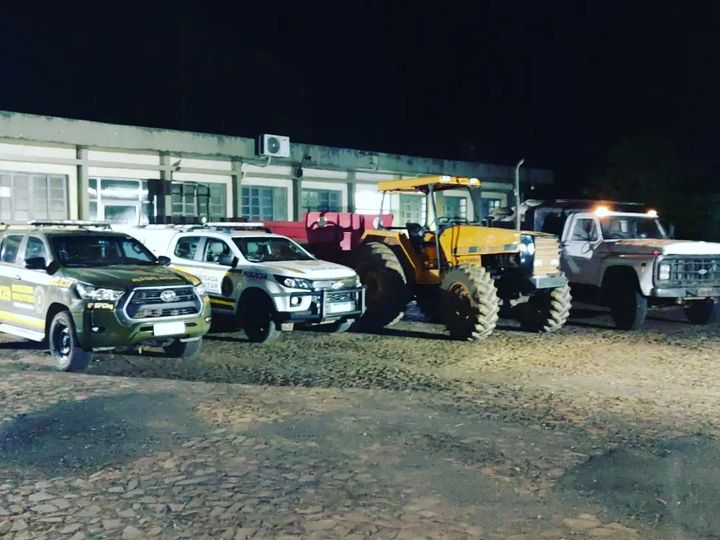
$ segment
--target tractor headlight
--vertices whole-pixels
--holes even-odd
[[[522,235],[521,242],[519,248],[521,253],[531,256],[535,255],[536,248],[534,240],[531,235]]]
[[[124,290],[118,290],[106,288],[100,288],[81,283],[76,283],[75,288],[79,297],[84,300],[103,301],[117,301],[124,294]]]
[[[671,265],[666,263],[659,265],[658,270],[658,280],[665,281],[670,280],[671,270]]]
[[[285,277],[286,276],[274,275],[276,281],[285,287],[289,288],[302,289],[312,289],[312,284],[309,280],[301,278]]]

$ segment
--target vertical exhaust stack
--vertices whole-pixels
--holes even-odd
[[[524,163],[524,158],[517,163],[515,170],[515,184],[514,188],[515,204],[515,229],[519,231],[521,229],[520,206],[520,168]]]

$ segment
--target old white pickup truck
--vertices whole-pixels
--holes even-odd
[[[617,327],[623,329],[637,329],[644,323],[649,307],[682,306],[689,321],[698,325],[720,321],[720,243],[672,239],[668,236],[655,211],[640,211],[640,205],[587,201],[564,200],[560,201],[526,201],[520,208],[522,228],[558,234],[561,242],[561,267],[571,284],[574,298],[608,305]],[[495,225],[506,226],[515,218],[507,213],[495,221]]]

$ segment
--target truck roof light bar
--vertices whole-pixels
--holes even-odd
[[[264,222],[207,222],[202,225],[209,227],[224,228],[239,229],[248,229],[265,228]]]
[[[37,227],[94,227],[108,229],[111,227],[111,223],[107,221],[77,220],[31,220],[28,224]]]

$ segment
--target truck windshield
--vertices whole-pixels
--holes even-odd
[[[450,223],[476,223],[481,221],[482,201],[479,188],[468,186],[458,186],[457,189],[435,191],[434,195],[435,199],[435,208],[438,224]],[[401,198],[401,212],[403,210]]]
[[[281,261],[304,260],[311,260],[314,258],[297,244],[286,238],[276,237],[237,237],[232,239],[238,247],[245,258],[251,262]]]
[[[51,238],[51,243],[60,265],[68,267],[99,267],[113,265],[154,265],[158,263],[156,257],[138,241],[130,237],[110,235],[105,236],[95,235],[65,235]]]
[[[643,216],[605,216],[600,219],[600,223],[604,239],[643,239],[647,238],[656,239],[663,239],[668,237],[657,219]]]

